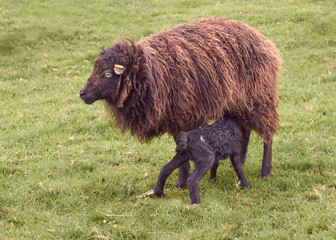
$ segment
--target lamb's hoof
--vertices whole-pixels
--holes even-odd
[[[160,197],[164,197],[165,196],[163,192],[163,190],[160,190],[154,189],[154,194],[155,192],[156,196]]]
[[[260,177],[262,178],[268,176],[270,174],[272,167],[273,166],[263,166],[260,173]]]
[[[217,181],[217,177],[209,177],[209,181],[217,182],[215,181]]]
[[[179,189],[184,189],[188,186],[187,185],[186,183],[180,183],[178,180],[176,183],[176,188]]]
[[[248,183],[243,186],[242,184],[241,189],[246,189],[250,188],[248,189],[252,188],[250,184]]]
[[[261,178],[266,177],[270,174],[271,170],[271,169],[268,170],[267,168],[266,170],[262,170],[260,174],[260,176]]]

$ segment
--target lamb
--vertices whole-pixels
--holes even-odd
[[[199,182],[211,167],[210,179],[216,179],[216,173],[219,160],[230,157],[232,165],[238,176],[242,188],[251,187],[243,174],[242,165],[245,161],[249,139],[250,131],[239,124],[237,118],[225,117],[224,119],[216,122],[211,125],[201,128],[179,133],[177,140],[176,154],[172,160],[162,168],[154,191],[157,196],[162,196],[165,183],[168,176],[177,168],[182,164],[190,160],[195,161],[195,169],[187,181],[188,185],[192,205],[200,205],[200,198],[198,188]]]
[[[115,125],[124,131],[129,130],[142,141],[148,141],[167,132],[176,138],[179,132],[192,130],[211,121],[220,119],[226,114],[238,117],[242,125],[257,132],[264,141],[264,154],[262,164],[261,176],[266,176],[270,173],[272,166],[272,139],[279,126],[280,120],[276,105],[278,101],[277,88],[281,65],[281,57],[275,45],[258,31],[244,23],[223,18],[215,17],[186,23],[143,39],[139,43],[122,41],[117,43],[112,47],[100,53],[94,64],[94,68],[87,82],[80,92],[80,96],[86,104],[91,104],[98,100],[104,99],[107,110],[114,120]],[[189,164],[180,166],[177,187],[185,187],[187,183]]]

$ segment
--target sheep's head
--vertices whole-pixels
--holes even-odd
[[[134,45],[130,45],[126,43],[118,43],[113,47],[103,51],[95,61],[94,64],[94,68],[86,84],[80,92],[80,96],[86,104],[91,104],[98,100],[103,99],[115,104],[118,108],[122,108],[130,92],[131,88],[129,76],[131,71],[128,70],[131,68],[133,55],[132,52]]]

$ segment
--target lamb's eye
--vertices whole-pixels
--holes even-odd
[[[108,72],[103,75],[107,78],[108,78],[112,77],[112,73],[111,73]]]

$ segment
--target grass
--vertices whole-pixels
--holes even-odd
[[[266,1],[176,1],[106,1],[67,0],[50,1],[2,0],[0,7],[0,121],[0,239],[336,239],[336,128],[335,122],[336,56],[335,1],[296,0]],[[218,182],[208,182],[205,176],[200,185],[202,205],[196,208],[190,206],[188,190],[175,190],[176,172],[168,179],[165,199],[135,197],[153,188],[161,168],[174,154],[174,141],[166,135],[148,144],[141,144],[128,133],[122,136],[118,129],[114,129],[101,104],[85,105],[78,95],[93,67],[93,61],[102,48],[109,48],[119,36],[140,38],[181,23],[208,16],[223,16],[243,21],[260,30],[277,45],[283,56],[284,65],[279,92],[281,102],[279,106],[282,122],[279,133],[275,136],[272,174],[268,178],[258,179],[262,156],[262,142],[256,134],[252,136],[244,172],[253,189],[240,191],[235,173],[227,161],[220,162]]]

